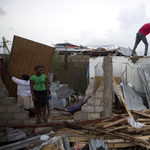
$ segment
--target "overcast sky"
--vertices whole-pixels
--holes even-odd
[[[92,45],[102,45],[111,44],[116,46],[129,47],[133,48],[136,33],[142,25],[150,21],[150,0],[0,0],[0,42],[2,36],[11,41],[13,41],[13,36],[16,35],[48,45],[50,45],[67,41],[73,44]],[[139,52],[144,55],[144,44],[141,42],[137,50]],[[150,43],[150,35],[148,35],[147,38]]]

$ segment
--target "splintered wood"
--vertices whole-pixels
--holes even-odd
[[[60,136],[61,135],[66,134],[70,142],[89,142],[91,138],[104,138],[105,144],[107,141],[109,149],[110,148],[118,148],[133,147],[140,146],[145,147],[150,150],[150,125],[146,125],[140,129],[136,129],[130,126],[127,121],[128,117],[127,114],[113,114],[111,118],[102,119],[101,121],[95,120],[95,124],[93,119],[90,124],[90,119],[85,125],[85,122],[75,123],[77,122],[66,122],[68,123],[67,128],[60,130],[56,136]],[[149,116],[150,114],[147,114],[150,112],[149,109],[139,112],[133,111],[134,115],[134,118],[136,118],[136,121],[142,121],[142,123],[149,124],[150,120]]]

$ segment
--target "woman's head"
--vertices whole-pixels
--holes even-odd
[[[42,66],[36,66],[35,69],[37,75],[41,75],[43,70],[41,67]]]
[[[29,76],[27,75],[22,75],[22,80],[24,80],[28,81],[29,80]]]

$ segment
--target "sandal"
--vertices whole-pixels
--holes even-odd
[[[37,124],[42,124],[41,120],[37,120]]]
[[[48,121],[48,119],[46,118],[44,119],[43,117],[43,120],[46,124]]]

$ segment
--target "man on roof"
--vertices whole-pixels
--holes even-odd
[[[134,46],[133,51],[131,55],[132,56],[133,56],[137,47],[141,40],[142,40],[145,45],[145,50],[144,55],[147,56],[148,50],[148,45],[150,44],[148,44],[146,36],[150,33],[150,23],[146,23],[148,24],[144,24],[140,29],[136,35],[136,38]]]

